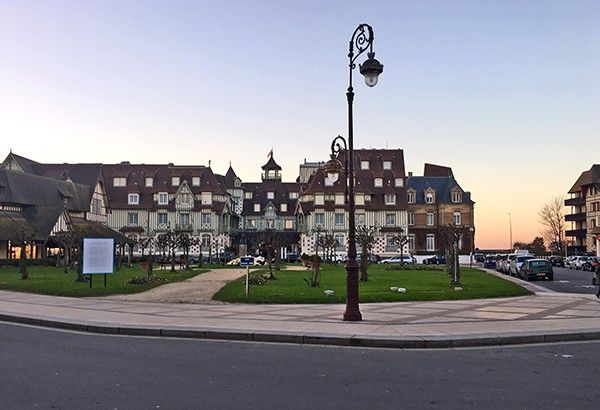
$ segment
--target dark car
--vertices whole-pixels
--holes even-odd
[[[367,259],[369,264],[376,264],[380,262],[381,260],[380,256],[372,253],[368,253],[367,255]],[[362,259],[362,254],[358,254],[356,259],[359,264]]]
[[[551,263],[547,260],[543,259],[528,259],[523,261],[523,263],[517,273],[519,277],[521,277],[526,280],[530,280],[542,278],[546,278],[551,281],[553,281],[553,271]]]
[[[434,255],[434,256],[427,258],[424,259],[422,263],[425,264],[446,264],[446,260],[444,255]]]
[[[479,263],[483,263],[485,261],[485,257],[484,254],[480,253],[475,253],[474,256],[475,261]]]
[[[300,257],[298,254],[294,253],[288,253],[285,259],[286,262],[291,263],[296,263],[300,261]]]
[[[483,267],[485,268],[494,269],[496,268],[496,259],[498,259],[494,256],[490,256],[486,257],[483,263]]]
[[[554,255],[556,256],[551,256],[549,257],[549,261],[552,266],[564,267],[564,258],[560,256]]]

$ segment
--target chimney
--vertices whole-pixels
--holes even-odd
[[[411,171],[408,172],[408,177],[412,177],[413,176],[413,172]]]

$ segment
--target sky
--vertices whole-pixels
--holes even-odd
[[[450,166],[462,188],[473,193],[476,217],[476,246],[482,248],[509,247],[509,212],[512,220],[513,241],[530,241],[542,232],[536,212],[553,197],[565,195],[581,173],[600,161],[600,1],[258,1],[0,1],[0,149],[43,162],[166,163],[207,165],[210,159],[213,171],[225,174],[230,162],[243,181],[258,181],[270,148],[283,169],[283,180],[295,180],[300,162],[327,159],[330,143],[337,134],[347,135],[348,41],[359,23],[369,23],[374,29],[374,52],[385,68],[376,87],[367,88],[355,71],[354,135],[356,148],[403,148],[407,170],[422,176],[424,162]]]

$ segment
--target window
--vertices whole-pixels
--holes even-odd
[[[594,218],[592,219],[590,219],[590,228],[595,228],[596,226],[596,219]]]
[[[168,203],[168,193],[164,192],[160,192],[158,195],[158,204],[161,205],[167,205]]]
[[[435,235],[431,234],[428,234],[426,237],[426,250],[429,251],[435,251]]]
[[[122,187],[126,186],[126,178],[124,177],[114,177],[113,180],[113,186],[116,187]]]
[[[461,201],[461,195],[460,191],[453,191],[451,194],[451,201],[454,203],[460,203]]]
[[[138,205],[139,203],[139,194],[135,193],[132,193],[128,194],[128,204],[131,205]]]
[[[335,225],[338,226],[344,225],[345,221],[345,217],[344,213],[335,213]]]
[[[280,207],[280,211],[283,212],[287,212],[288,206],[287,208],[287,204],[281,204]]]
[[[410,226],[414,225],[414,212],[409,212],[407,213],[408,225]]]
[[[369,168],[369,161],[361,161],[360,164],[360,169],[363,170],[368,170]]]
[[[260,212],[261,208],[261,205],[257,203],[255,203],[253,207],[254,212]]]
[[[334,186],[334,180],[329,178],[330,177],[325,176],[324,181],[324,185],[329,187]]]
[[[195,176],[193,177],[192,178],[192,185],[195,186],[200,186],[200,177],[196,176]]]
[[[374,181],[374,186],[377,187],[382,187],[383,185],[383,179],[381,178],[375,178]]]
[[[413,234],[409,234],[408,237],[408,248],[410,253],[414,253],[415,247],[415,235]]]
[[[274,220],[270,219],[267,219],[266,222],[267,229],[274,229]]]
[[[179,216],[179,224],[184,226],[190,224],[190,214],[188,213],[180,213]]]
[[[386,170],[391,170],[392,168],[392,162],[390,161],[383,161],[383,169]]]
[[[212,203],[212,193],[210,192],[202,192],[201,197],[201,201],[202,205],[211,205]]]
[[[146,177],[145,180],[145,186],[148,187],[152,187],[153,185],[153,178],[151,177]]]
[[[454,225],[458,225],[457,226],[462,224],[461,219],[461,213],[457,211],[453,213],[453,219]]]
[[[247,223],[247,227],[253,229],[255,229],[257,226],[257,220],[255,219],[248,219]]]
[[[287,229],[293,229],[294,227],[294,220],[290,219],[286,219],[284,223],[284,228]]]
[[[320,226],[324,225],[324,214],[322,213],[315,213],[314,216],[314,221],[315,225],[320,225]]]
[[[136,212],[128,212],[128,225],[131,226],[137,226],[138,224],[138,213]]]
[[[433,202],[433,194],[431,193],[426,193],[425,196],[425,202],[428,204],[432,204]]]
[[[396,217],[395,213],[389,213],[385,214],[385,225],[388,226],[395,226],[396,224]]]
[[[191,200],[191,195],[188,193],[181,193],[179,196],[179,203],[182,204],[190,204]]]
[[[415,193],[413,191],[409,191],[407,194],[407,199],[408,203],[415,203]]]
[[[172,182],[172,186],[179,186],[180,184],[180,177],[174,176],[176,177],[172,177],[171,184]]]
[[[209,213],[202,213],[201,216],[201,222],[203,226],[207,226],[206,225],[210,226],[211,224],[211,214]]]
[[[318,195],[315,195],[315,205],[324,205],[324,195],[320,194],[316,194]]]
[[[267,192],[267,199],[274,199],[274,192]]]
[[[246,199],[252,199],[253,197],[253,193],[251,192],[245,192],[244,197]]]
[[[385,238],[385,251],[388,252],[395,252],[398,250],[398,246],[393,236],[386,235]]]
[[[168,224],[168,214],[166,213],[158,213],[157,216],[157,221],[158,225],[163,226]]]
[[[292,199],[297,199],[298,197],[298,193],[296,192],[290,192],[289,194],[289,198]]]
[[[363,213],[358,213],[360,214],[355,214],[355,225],[360,226],[366,225],[365,224],[365,214]]]
[[[365,198],[363,194],[358,194],[356,195],[355,196],[355,205],[364,205],[365,203]]]
[[[335,194],[335,205],[344,205],[345,201],[344,194]]]
[[[93,198],[92,200],[91,207],[91,212],[94,214],[100,214],[101,212],[102,204],[101,200],[97,198]]]
[[[430,212],[428,213],[427,214],[427,223],[426,221],[427,226],[433,226],[434,224],[434,214]]]
[[[334,237],[334,239],[336,243],[336,251],[345,251],[345,235],[343,234],[335,234]]]
[[[396,201],[396,195],[394,194],[385,194],[384,196],[384,200],[386,205],[395,205]]]
[[[395,186],[398,187],[402,187],[404,186],[403,182],[403,178],[395,178]]]

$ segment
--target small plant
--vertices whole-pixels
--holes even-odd
[[[405,264],[389,264],[384,270],[391,271],[397,271],[395,270],[402,271],[404,270],[409,271],[445,271],[444,267],[432,265],[427,265]]]
[[[268,278],[265,274],[260,273],[258,274],[253,274],[249,275],[248,282],[251,285],[256,285],[261,286],[263,285],[267,282]]]
[[[320,267],[322,260],[319,256],[315,254],[309,257],[308,262],[310,268],[313,274],[308,278],[304,278],[304,282],[305,281],[309,287],[320,287]]]
[[[149,274],[145,276],[140,276],[134,277],[124,283],[127,285],[143,285],[166,282],[166,279],[160,276],[155,275],[151,274]]]

